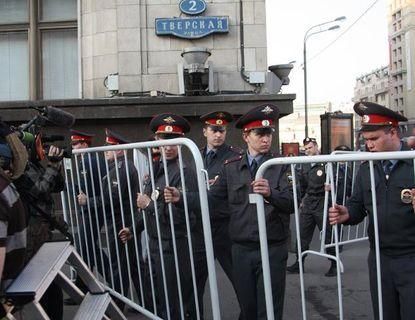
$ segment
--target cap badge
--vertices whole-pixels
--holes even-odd
[[[363,111],[367,109],[367,106],[362,103],[360,103],[358,107],[359,109]]]
[[[261,124],[263,125],[261,126],[269,126],[270,125],[270,121],[268,120],[262,120]]]
[[[169,126],[169,125],[165,127],[165,131],[168,132],[172,132],[173,130],[172,126]]]
[[[369,123],[370,119],[369,115],[364,115],[362,118],[362,122],[365,123]]]
[[[217,117],[220,118],[225,118],[225,114],[223,112],[219,112],[218,114],[217,112]]]
[[[217,119],[216,122],[217,125],[222,125],[223,124],[223,120],[219,119]]]
[[[163,121],[169,124],[171,124],[175,122],[177,122],[170,116],[166,117],[168,118],[163,119]]]
[[[406,204],[408,204],[412,203],[413,197],[410,189],[403,189],[401,192],[401,201]]]
[[[260,111],[267,115],[273,112],[273,109],[268,106],[265,107],[265,108]]]

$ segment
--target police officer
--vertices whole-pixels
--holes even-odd
[[[227,203],[230,217],[229,226],[229,233],[232,243],[233,279],[242,314],[243,319],[267,319],[266,311],[256,206],[249,203],[249,193],[257,193],[263,195],[265,200],[265,210],[271,274],[271,281],[275,319],[282,319],[285,287],[285,270],[288,253],[287,244],[289,225],[289,214],[294,211],[292,189],[288,179],[288,166],[274,166],[268,169],[261,178],[255,180],[256,171],[263,162],[274,157],[270,152],[275,120],[280,112],[276,106],[269,104],[254,108],[241,117],[236,123],[236,127],[242,130],[242,136],[247,145],[247,152],[226,161],[219,177],[211,187],[209,194],[209,207],[213,208]],[[172,198],[166,200],[174,202],[178,201],[177,194],[172,191]]]
[[[312,163],[310,164],[303,164],[298,171],[302,197],[302,201],[300,207],[300,224],[301,246],[302,251],[308,251],[314,232],[316,225],[320,231],[323,229],[323,222],[325,191],[326,172],[324,163]],[[319,154],[318,144],[315,138],[306,137],[303,141],[305,152],[307,156],[314,156]],[[330,270],[324,275],[329,277],[336,276],[337,272],[335,260],[331,260]],[[291,266],[287,267],[287,271],[294,273],[299,273],[298,255],[295,262]],[[329,243],[331,239],[331,229],[327,227],[326,234],[326,243]],[[334,248],[327,249],[328,254],[334,254]]]
[[[79,217],[81,223],[79,227],[79,232],[81,236],[80,252],[83,256],[85,261],[89,263],[89,267],[92,271],[96,262],[98,270],[102,274],[107,273],[106,277],[109,273],[109,261],[107,255],[100,252],[98,239],[103,223],[104,218],[102,210],[95,211],[95,205],[88,208],[84,208],[82,217]],[[99,196],[101,188],[101,179],[105,174],[105,166],[104,159],[95,153],[90,153],[83,156],[78,155],[77,160],[77,167],[80,172],[80,180],[76,192],[79,194],[84,193],[89,197]],[[76,150],[89,148],[92,144],[92,140],[95,135],[72,129],[70,138],[72,149]],[[86,286],[78,275],[74,284],[83,291],[87,291]],[[77,304],[71,297],[64,301],[66,305],[72,305]],[[103,261],[101,262],[101,255]]]
[[[168,185],[178,188],[182,188],[182,183],[178,158],[178,146],[163,146],[160,161],[154,164],[154,189],[152,185],[152,178],[145,180],[144,192],[137,195],[137,206],[139,210],[136,230],[141,233],[146,227],[149,237],[149,251],[155,274],[156,292],[159,303],[159,315],[165,319],[170,312],[170,319],[181,319],[181,308],[179,300],[180,294],[183,302],[183,311],[186,317],[196,319],[195,315],[189,313],[194,312],[195,299],[192,293],[192,276],[188,240],[189,235],[186,226],[186,216],[183,209],[168,205],[164,200],[163,190],[166,186],[166,174],[168,178]],[[181,137],[191,129],[187,120],[177,114],[165,113],[153,117],[150,123],[150,128],[155,134],[156,141]],[[195,173],[183,162],[186,190],[197,190]],[[189,210],[190,223],[193,227],[192,232],[196,231],[201,234],[200,226],[197,222],[196,212]],[[176,276],[176,266],[174,254],[172,224],[174,228],[174,236],[177,252],[177,258],[180,280]],[[120,231],[121,240],[125,240],[131,237],[131,228],[126,228]],[[194,253],[200,248],[200,244],[192,241]],[[166,286],[164,288],[163,275],[163,263]],[[173,222],[170,218],[170,208],[172,210]],[[166,294],[169,301],[168,306],[165,298]],[[146,225],[144,225],[144,215],[146,215]],[[195,230],[195,225],[199,225],[198,230]],[[159,225],[160,234],[158,230],[157,225]],[[162,257],[159,251],[162,250]],[[164,167],[164,159],[166,163]]]
[[[414,208],[415,202],[414,171],[412,158],[407,160],[387,160],[374,162],[374,176],[376,185],[377,211],[379,230],[381,278],[384,320],[412,320],[415,313],[415,215]],[[374,208],[372,201],[369,162],[364,162],[357,173],[355,187],[347,206],[337,205],[329,209],[329,217],[331,225],[341,223],[352,225],[361,222],[367,214],[370,218],[368,230],[370,249],[368,260],[371,295],[375,318],[379,319],[378,308],[375,251],[373,217]],[[407,146],[401,142],[400,137],[399,121],[408,121],[405,117],[383,106],[368,102],[359,102],[354,105],[355,112],[362,117],[362,126],[360,130],[370,152],[375,152],[408,150]]]
[[[229,159],[241,154],[242,150],[233,147],[225,143],[228,124],[234,120],[230,113],[223,111],[215,111],[199,117],[204,123],[203,133],[206,138],[207,144],[201,150],[202,157],[209,177],[209,183],[212,185],[219,177],[223,167],[224,162]],[[227,204],[224,204],[218,207],[210,208],[211,225],[214,254],[230,281],[233,282],[232,273],[231,241],[229,237],[229,212]],[[206,264],[206,268],[199,270],[201,277],[198,282],[201,286],[198,291],[202,299],[204,288],[208,274]],[[201,303],[204,300],[199,299]]]
[[[133,245],[129,245],[127,249],[118,238],[118,231],[122,229],[125,225],[131,225],[133,218],[133,212],[131,212],[130,200],[134,200],[135,196],[138,191],[138,177],[136,169],[132,161],[124,156],[124,151],[120,149],[115,151],[106,151],[104,156],[109,168],[105,171],[101,181],[102,185],[103,198],[99,197],[89,197],[89,203],[91,207],[97,206],[99,210],[103,211],[108,229],[106,230],[109,240],[108,249],[113,275],[107,274],[106,280],[115,291],[127,296],[130,282],[127,264],[127,255],[128,255],[130,263],[135,262],[135,258]],[[106,128],[106,145],[120,145],[130,143],[127,139],[111,130]],[[138,283],[137,278],[138,271],[135,265],[131,264],[130,269],[133,282]],[[78,196],[79,205],[87,205],[87,196],[81,193]],[[124,305],[121,301],[117,301],[118,306],[123,309]]]

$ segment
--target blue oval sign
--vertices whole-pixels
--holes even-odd
[[[181,0],[181,1],[179,5],[180,11],[186,14],[191,15],[197,15],[204,12],[206,9],[206,2],[203,0]]]

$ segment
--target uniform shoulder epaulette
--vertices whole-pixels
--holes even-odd
[[[244,156],[240,155],[238,156],[237,156],[233,158],[228,159],[224,161],[224,165],[226,165],[233,162],[240,161],[243,157]]]
[[[241,155],[244,153],[244,150],[241,148],[233,146],[229,146],[229,149],[235,153]]]

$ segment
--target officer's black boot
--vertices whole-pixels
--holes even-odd
[[[331,265],[329,269],[325,275],[327,277],[333,277],[337,276],[337,266],[336,261],[332,260],[331,261]]]
[[[300,271],[299,264],[298,256],[296,260],[290,267],[289,265],[286,269],[286,270],[291,273],[297,273],[297,275]],[[302,260],[303,262],[303,272],[304,270],[304,265],[305,255]]]
[[[291,265],[286,268],[287,271],[291,273],[299,273],[299,262],[297,258],[296,261]]]

